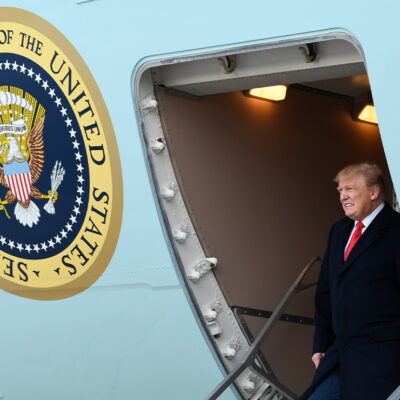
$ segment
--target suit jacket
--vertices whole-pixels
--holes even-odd
[[[400,215],[386,203],[384,207],[364,232],[353,248],[345,263],[343,259],[345,246],[355,222],[347,217],[333,225],[329,234],[328,245],[321,268],[315,299],[315,329],[313,353],[318,352],[326,353],[316,371],[311,387],[299,398],[305,400],[334,367],[339,365],[342,388],[342,400],[385,400],[400,383]]]

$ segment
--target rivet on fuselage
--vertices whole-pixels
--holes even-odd
[[[176,193],[176,191],[169,187],[163,187],[160,189],[160,193],[163,198],[167,201],[168,201],[172,200]]]
[[[153,152],[157,154],[161,153],[165,148],[165,144],[163,138],[160,137],[151,141],[150,146]]]
[[[151,96],[146,96],[142,101],[141,106],[143,114],[145,115],[150,112],[155,110],[156,109],[158,104],[155,98]]]
[[[218,260],[217,259],[213,257],[209,257],[204,259],[197,264],[190,270],[188,274],[188,278],[193,282],[197,281],[210,270],[216,266],[218,262]]]

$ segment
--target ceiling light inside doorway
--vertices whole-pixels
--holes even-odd
[[[287,86],[283,85],[277,85],[275,86],[263,87],[250,89],[249,91],[245,92],[247,96],[266,100],[275,101],[281,101],[285,99],[287,90]]]
[[[375,107],[374,106],[371,92],[369,91],[354,98],[352,115],[354,120],[359,121],[366,122],[374,124],[378,124]]]
[[[361,111],[358,116],[358,119],[362,121],[378,124],[376,113],[376,111],[374,105],[368,104],[361,110]]]

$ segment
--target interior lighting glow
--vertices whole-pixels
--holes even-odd
[[[376,124],[378,124],[375,107],[373,105],[367,104],[361,111],[358,116],[358,119],[368,122]]]
[[[250,96],[267,100],[277,101],[281,101],[285,99],[287,90],[287,86],[283,85],[275,85],[277,86],[273,86],[257,88],[250,89],[249,94]]]

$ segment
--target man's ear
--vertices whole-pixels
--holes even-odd
[[[379,197],[380,191],[380,190],[379,186],[376,185],[371,188],[371,200],[375,200]]]

